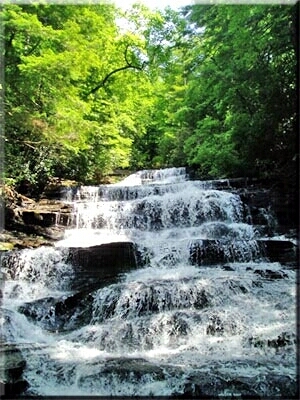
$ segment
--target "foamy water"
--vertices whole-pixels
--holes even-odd
[[[219,382],[218,396],[239,396],[242,390],[230,382],[239,379],[249,386],[248,394],[275,395],[271,377],[293,380],[296,376],[296,274],[294,270],[261,257],[255,243],[260,234],[247,222],[249,218],[238,195],[214,189],[213,183],[189,182],[183,168],[164,170],[149,170],[136,173],[117,185],[79,189],[74,199],[74,228],[67,230],[64,239],[56,243],[56,247],[23,250],[11,261],[2,260],[2,271],[7,276],[3,296],[1,323],[8,341],[19,345],[27,363],[24,375],[30,385],[27,394],[46,396],[85,395],[120,396],[168,396],[185,393],[190,382]],[[113,242],[134,242],[146,261],[143,267],[122,274],[116,282],[97,289],[93,288],[65,322],[66,330],[57,329],[56,301],[68,299],[73,293],[69,287],[76,277],[76,268],[68,261],[69,247],[85,247]],[[225,254],[227,247],[234,250],[234,260],[224,263],[193,265],[190,256],[191,246],[201,244],[203,240],[213,240]],[[266,271],[272,271],[277,278],[267,278]],[[23,307],[30,313],[25,317]]]

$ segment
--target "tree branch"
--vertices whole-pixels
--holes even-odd
[[[130,62],[129,61],[127,56],[130,45],[127,45],[124,53],[124,57],[125,59],[126,65],[125,65],[110,72],[105,76],[103,80],[88,93],[88,95],[93,94],[98,91],[101,87],[104,87],[106,83],[112,75],[124,70],[131,69],[143,70],[144,66],[145,63],[144,62],[141,66],[139,65],[135,65]]]
[[[37,41],[27,53],[25,53],[25,56],[28,56],[32,54],[38,47],[41,42],[41,39],[38,39]]]

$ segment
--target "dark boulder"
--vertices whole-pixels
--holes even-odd
[[[104,377],[109,380],[113,378],[115,384],[121,383],[129,379],[131,384],[139,384],[147,375],[153,381],[164,381],[166,378],[163,368],[159,365],[153,364],[142,358],[135,358],[117,357],[115,358],[108,358],[103,366],[102,362],[96,369],[98,372],[85,376],[80,377],[78,382],[79,387],[90,387],[91,383],[95,387],[96,382]]]
[[[267,257],[269,261],[274,262],[279,262],[284,264],[287,263],[297,263],[298,257],[298,248],[296,244],[292,241],[288,240],[281,240],[263,239],[259,239],[260,248],[263,254]]]
[[[105,281],[108,285],[119,275],[137,267],[135,252],[136,251],[135,246],[132,242],[114,242],[88,247],[79,247],[69,248],[69,254],[66,261],[74,266],[75,273],[75,277],[72,284],[72,289],[81,289],[97,282],[101,284]]]
[[[263,278],[269,280],[274,280],[287,278],[287,274],[285,272],[281,271],[275,271],[268,269],[256,269],[255,268],[254,273],[259,275]]]
[[[67,331],[78,328],[89,323],[92,316],[92,303],[93,299],[92,294],[87,291],[83,291],[69,296],[65,296],[57,299],[52,297],[45,298],[36,300],[31,302],[25,303],[19,307],[18,311],[22,313],[39,325],[44,329],[55,332],[56,331]]]

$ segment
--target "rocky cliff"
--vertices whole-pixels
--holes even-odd
[[[70,225],[72,221],[72,206],[59,200],[43,198],[37,201],[20,194],[13,189],[6,186],[4,189],[4,202],[5,206],[4,215],[4,229],[0,234],[1,246],[2,250],[9,250],[13,248],[18,248],[37,247],[41,245],[51,245],[55,241],[63,237],[66,226]]]

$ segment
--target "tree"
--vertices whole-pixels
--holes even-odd
[[[293,21],[295,9],[291,6],[249,5],[234,6],[230,5],[215,5],[211,6],[192,6],[188,17],[199,29],[201,39],[197,51],[201,56],[201,60],[196,66],[189,82],[186,117],[192,134],[185,143],[185,151],[189,163],[200,166],[204,173],[212,176],[246,174],[244,175],[259,174],[266,176],[276,169],[283,168],[293,159],[296,150],[294,145],[296,109],[296,62],[293,32]]]
[[[153,12],[138,3],[124,13],[111,4],[83,5],[5,5],[0,14],[5,23],[5,51],[6,175],[20,185],[24,181],[34,184],[39,192],[51,175],[75,179],[87,183],[96,183],[115,168],[134,168],[190,165],[198,169],[202,177],[236,176],[241,174],[266,176],[286,169],[296,154],[296,55],[298,50],[295,26],[295,6],[281,5],[197,5],[187,7],[178,12],[168,8],[160,12]]]
[[[87,182],[97,181],[115,167],[129,167],[133,140],[144,132],[147,121],[146,115],[151,103],[151,87],[147,75],[143,73],[143,38],[139,35],[132,33],[121,34],[116,22],[119,12],[114,6],[105,4],[89,6],[29,5],[11,5],[3,7],[2,16],[5,22],[6,93],[5,97],[6,115],[6,143],[7,163],[6,174],[18,183],[25,180],[42,186],[51,175],[75,178]]]

